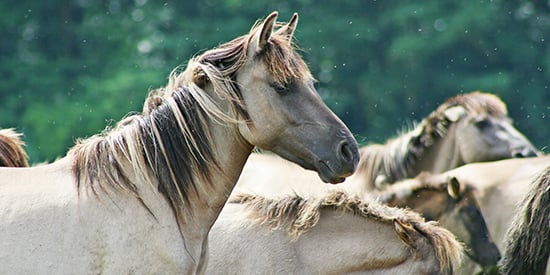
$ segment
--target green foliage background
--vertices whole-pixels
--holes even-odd
[[[459,93],[480,90],[497,94],[508,104],[509,111],[517,126],[543,151],[548,146],[550,105],[550,7],[547,1],[498,0],[490,1],[365,1],[340,0],[255,1],[235,0],[173,1],[81,0],[21,1],[5,0],[0,3],[0,128],[15,127],[23,133],[32,162],[50,161],[65,154],[76,138],[89,136],[116,122],[128,112],[139,111],[149,89],[164,85],[171,70],[183,64],[195,54],[246,33],[255,21],[275,10],[280,11],[280,21],[287,21],[295,10],[301,15],[296,37],[310,68],[319,81],[317,88],[330,107],[345,121],[361,143],[382,142],[421,119],[446,99]]]

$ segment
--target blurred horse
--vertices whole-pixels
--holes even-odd
[[[185,71],[173,73],[165,87],[151,93],[146,100],[143,113],[128,116],[111,129],[77,143],[65,157],[50,164],[29,168],[0,168],[0,274],[128,274],[132,273],[153,274],[203,273],[206,266],[209,231],[237,180],[245,161],[255,146],[272,151],[309,169],[316,170],[323,181],[337,183],[355,171],[358,159],[357,145],[348,129],[322,101],[313,86],[313,79],[307,66],[292,46],[292,38],[298,18],[295,13],[288,24],[275,23],[278,13],[274,12],[244,35],[203,53],[189,61]]]
[[[16,132],[14,129],[0,129],[0,166],[11,167],[29,167],[28,156],[26,152],[23,147],[25,145],[21,138],[21,134]]]
[[[352,273],[373,274],[451,274],[460,261],[461,253],[461,246],[447,230],[428,222],[412,211],[385,206],[375,201],[348,195],[343,192],[336,191],[314,198],[303,198],[297,195],[274,199],[251,195],[239,195],[224,207],[210,234],[211,249],[207,274],[348,274]]]
[[[517,211],[520,204],[527,195],[532,183],[550,164],[550,156],[542,156],[534,158],[511,159],[482,163],[476,163],[468,164],[441,174],[437,174],[431,175],[429,181],[438,182],[455,178],[462,183],[470,184],[473,187],[475,196],[478,200],[481,211],[485,219],[490,235],[494,240],[500,251],[504,251],[505,245],[505,235],[507,230],[512,226],[512,222],[514,215]],[[469,274],[473,272],[474,267],[471,265]]]
[[[435,173],[440,173],[468,163],[490,161],[518,157],[527,157],[539,155],[537,151],[528,139],[514,127],[511,120],[508,116],[506,105],[495,95],[476,91],[471,93],[458,95],[447,100],[426,118],[414,129],[388,141],[383,145],[369,145],[361,149],[361,159],[358,174],[362,176],[364,182],[359,184],[358,188],[365,188],[365,191],[380,188],[386,184],[390,184],[399,180],[414,177],[423,171]]]
[[[505,239],[505,243],[504,256],[501,263],[500,272],[505,275],[516,274],[548,274],[548,269],[547,264],[549,260],[550,252],[550,168],[547,168],[533,183],[527,195],[523,200],[518,210],[512,220],[510,228],[508,228]]]
[[[460,182],[454,177],[446,181],[432,182],[429,174],[423,172],[414,179],[406,180],[387,186],[384,190],[368,194],[376,197],[380,201],[391,206],[408,208],[421,214],[425,219],[438,221],[439,225],[451,231],[465,246],[465,253],[485,270],[494,270],[501,256],[498,249],[490,235],[484,218],[479,207],[478,201],[474,194],[474,188],[469,184]],[[460,267],[457,274],[467,274]]]

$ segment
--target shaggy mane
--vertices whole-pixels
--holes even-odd
[[[530,189],[513,218],[512,223],[506,232],[504,254],[501,263],[500,270],[502,274],[544,274],[547,269],[547,263],[550,256],[550,166],[534,181]]]
[[[321,210],[327,208],[351,213],[367,219],[373,219],[383,223],[392,224],[395,219],[403,224],[411,226],[430,241],[434,248],[442,270],[450,273],[459,263],[461,259],[462,247],[452,234],[447,230],[437,226],[432,222],[426,222],[420,215],[415,212],[404,209],[386,206],[374,200],[362,199],[357,196],[353,196],[341,191],[330,191],[325,196],[307,199],[297,195],[284,197],[280,199],[269,199],[261,196],[246,194],[240,194],[230,201],[230,203],[242,203],[251,211],[249,216],[255,223],[266,224],[272,229],[285,228],[290,236],[295,240],[302,234],[316,226],[320,219]]]
[[[68,153],[74,157],[73,172],[79,192],[85,190],[97,196],[100,192],[108,195],[114,192],[124,192],[136,198],[147,208],[141,197],[140,192],[144,184],[161,192],[170,204],[179,223],[183,223],[183,209],[193,216],[193,203],[201,196],[206,196],[213,187],[208,184],[214,172],[223,173],[220,169],[208,125],[210,123],[232,124],[241,123],[249,117],[242,99],[240,88],[236,83],[236,73],[247,61],[247,53],[249,45],[259,30],[259,22],[247,34],[219,46],[191,59],[183,72],[173,71],[166,86],[151,92],[145,101],[142,113],[128,116],[111,129],[107,129],[102,133],[80,141]],[[285,35],[274,31],[267,45],[256,58],[260,58],[278,81],[282,83],[287,83],[298,77],[311,77],[307,67]],[[229,103],[229,112],[216,104],[216,100]]]
[[[25,144],[21,139],[22,134],[18,133],[13,129],[4,129],[0,130],[0,166],[9,167],[29,167],[28,156],[26,152],[23,147]]]
[[[491,94],[475,91],[467,94],[461,94],[451,98],[446,101],[424,119],[412,130],[402,134],[399,137],[391,139],[383,145],[376,144],[365,146],[360,149],[361,157],[357,171],[364,174],[368,180],[367,184],[375,188],[384,183],[392,183],[401,179],[408,178],[414,175],[413,168],[426,149],[431,147],[437,139],[445,138],[449,128],[456,121],[449,117],[445,112],[451,108],[461,106],[467,114],[476,117],[484,117],[488,116],[500,118],[507,116],[507,108],[500,98],[495,95]]]

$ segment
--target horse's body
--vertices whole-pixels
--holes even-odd
[[[250,33],[206,52],[190,61],[185,72],[173,74],[167,86],[150,94],[144,106],[143,113],[127,117],[113,129],[79,142],[65,157],[51,164],[30,168],[0,168],[0,273],[5,274],[135,274],[181,274],[202,273],[206,265],[207,235],[225,202],[254,146],[270,150],[309,169],[315,169],[324,182],[338,183],[355,170],[358,159],[357,145],[348,129],[324,104],[313,87],[312,78],[304,62],[292,48],[291,41],[297,20],[296,13],[287,25],[274,24],[278,13],[272,13],[264,22],[253,27]]]
[[[239,196],[236,203],[227,203],[213,227],[210,236],[211,249],[209,265],[207,269],[207,274],[347,274],[354,273],[377,274],[440,274],[451,273],[460,257],[461,247],[447,230],[426,222],[417,214],[410,211],[384,206],[374,201],[360,200],[341,192],[333,192],[316,198],[304,199],[298,196],[290,196],[275,200],[249,195]]]
[[[501,263],[500,272],[505,275],[520,274],[549,274],[549,270],[547,264],[550,259],[550,170],[548,167],[533,183],[527,195],[521,203],[520,207],[516,213],[506,234],[505,243],[504,256]]]
[[[20,138],[21,134],[17,133],[14,129],[2,129],[0,132],[0,166],[11,167],[25,167],[29,166],[28,161],[28,156],[26,152],[23,147],[24,143]]]

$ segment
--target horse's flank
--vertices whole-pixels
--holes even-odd
[[[513,217],[511,225],[506,234],[505,243],[504,256],[501,263],[500,270],[503,274],[544,274],[547,270],[547,263],[550,259],[550,168],[547,168],[534,182],[514,217]]]
[[[360,199],[356,196],[351,196],[344,192],[338,191],[331,191],[324,196],[305,199],[299,196],[290,196],[279,199],[269,199],[259,196],[242,194],[232,199],[231,203],[243,203],[250,211],[249,218],[256,223],[265,224],[274,229],[281,228],[285,229],[291,237],[295,240],[316,226],[321,218],[321,209],[327,209],[348,212],[366,219],[374,220],[384,223],[391,224],[396,220],[401,224],[407,225],[413,228],[429,239],[435,251],[436,256],[440,264],[440,270],[445,273],[450,273],[460,263],[462,248],[451,233],[444,229],[425,222],[417,213],[403,209],[387,207],[376,202],[365,199]],[[364,236],[368,238],[376,238],[376,236]]]
[[[21,139],[22,134],[18,133],[13,129],[2,129],[0,132],[0,166],[11,167],[29,167],[28,156],[24,148],[25,144]]]

